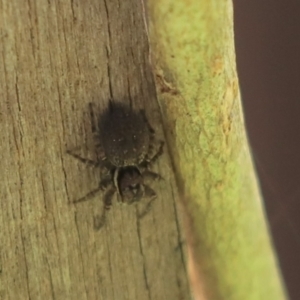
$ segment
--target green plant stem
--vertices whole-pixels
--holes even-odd
[[[164,120],[165,131],[169,149],[171,153],[179,190],[186,215],[186,230],[190,252],[203,287],[202,291],[205,299],[221,300],[269,300],[285,299],[285,293],[266,222],[256,177],[250,155],[241,106],[238,79],[236,69],[233,30],[233,13],[231,1],[193,0],[149,0],[148,5],[152,62],[156,75],[157,89]]]

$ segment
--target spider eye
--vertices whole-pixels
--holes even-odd
[[[129,188],[132,192],[135,196],[139,191],[140,189],[140,184],[136,183],[131,185],[130,184]]]

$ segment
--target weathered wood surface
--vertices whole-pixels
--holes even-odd
[[[0,125],[1,168],[0,179],[0,299],[81,299],[121,300],[125,299],[180,300],[190,299],[178,218],[177,195],[166,147],[164,154],[154,167],[166,180],[154,184],[158,197],[148,215],[141,220],[136,219],[137,208],[133,206],[122,206],[115,203],[108,216],[106,226],[100,231],[93,230],[93,217],[102,212],[101,195],[87,202],[75,205],[71,203],[96,187],[100,178],[99,170],[90,168],[66,154],[66,150],[80,146],[84,154],[91,157],[95,155],[92,143],[88,103],[94,101],[100,112],[107,104],[110,97],[145,109],[151,123],[158,133],[159,138],[163,136],[153,80],[148,61],[148,45],[140,1],[94,0],[51,1],[39,0],[0,0]]]

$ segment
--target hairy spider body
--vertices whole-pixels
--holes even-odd
[[[149,150],[152,129],[148,125],[145,117],[142,113],[138,113],[125,106],[116,105],[112,106],[104,113],[99,123],[99,132],[101,143],[107,159],[113,165],[117,167],[132,166],[136,166],[143,162]]]
[[[105,211],[111,207],[114,194],[117,193],[119,202],[130,204],[137,202],[144,197],[151,199],[145,211],[149,211],[149,205],[156,196],[155,191],[146,183],[161,178],[159,174],[149,171],[149,166],[162,154],[164,142],[156,140],[154,136],[155,132],[151,127],[143,111],[134,111],[129,107],[121,104],[111,103],[109,107],[100,117],[98,129],[96,129],[92,104],[90,104],[90,110],[92,122],[92,130],[97,140],[99,148],[102,148],[104,155],[99,161],[93,161],[83,158],[69,150],[68,153],[83,162],[98,167],[108,169],[106,176],[101,181],[98,188],[88,194],[75,202],[86,201],[100,191],[105,191],[103,200],[104,204],[104,208],[100,223],[96,227],[98,229],[103,226],[105,215]],[[139,215],[141,216],[145,215],[145,212]]]

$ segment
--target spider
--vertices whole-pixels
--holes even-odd
[[[86,164],[101,168],[105,174],[102,178],[97,188],[73,203],[86,201],[93,197],[99,192],[104,191],[103,203],[104,205],[102,216],[94,224],[95,229],[99,229],[103,226],[105,221],[106,211],[111,208],[113,196],[117,193],[117,198],[119,202],[129,204],[135,203],[139,201],[143,198],[149,198],[150,200],[144,212],[139,215],[141,219],[149,210],[152,202],[157,196],[155,192],[149,185],[150,181],[161,179],[160,175],[149,170],[149,168],[158,158],[163,152],[164,142],[156,139],[154,130],[149,123],[143,110],[136,111],[125,105],[118,103],[114,103],[110,101],[110,105],[100,117],[100,121],[97,128],[95,124],[94,112],[92,103],[89,104],[91,118],[92,132],[96,141],[96,147],[102,150],[102,156],[96,161],[84,158],[71,151],[66,152]]]

